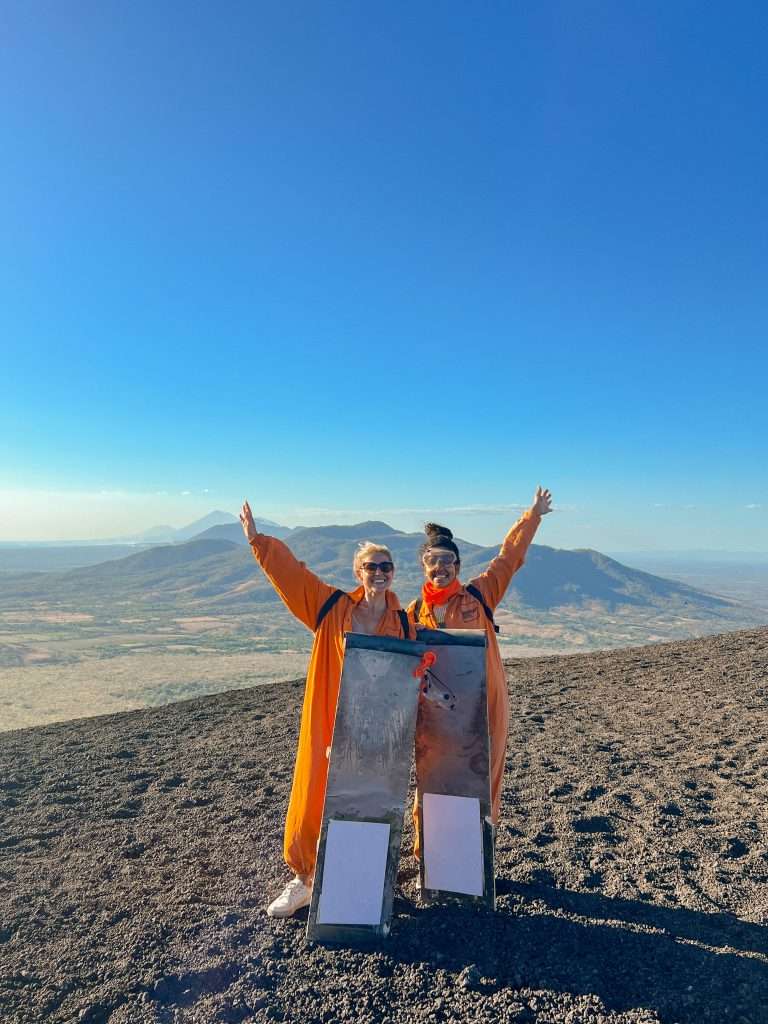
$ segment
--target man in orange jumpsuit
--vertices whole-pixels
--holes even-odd
[[[460,555],[450,530],[436,524],[426,524],[427,539],[422,549],[422,561],[425,577],[421,598],[409,604],[408,613],[417,625],[430,628],[463,629],[484,629],[486,634],[486,677],[490,742],[492,822],[497,825],[504,772],[509,718],[509,694],[492,616],[493,611],[501,601],[513,575],[523,564],[525,556],[543,516],[551,511],[551,493],[538,486],[532,505],[509,530],[499,552],[485,571],[465,585],[459,582]]]
[[[345,631],[410,639],[416,636],[391,587],[395,570],[388,548],[370,543],[360,544],[352,568],[362,584],[350,593],[342,592],[321,580],[296,558],[282,540],[257,532],[248,501],[243,504],[240,520],[254,556],[288,609],[315,634],[309,663],[291,795],[285,825],[283,857],[296,876],[266,910],[271,917],[287,917],[309,904],[324,802],[328,768],[328,752],[332,738],[343,660],[343,638]]]

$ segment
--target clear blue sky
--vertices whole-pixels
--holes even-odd
[[[288,522],[376,517],[415,527],[426,512],[450,516],[463,536],[493,542],[539,481],[551,487],[559,507],[537,539],[554,544],[612,549],[703,547],[768,550],[768,354],[768,76],[765,59],[768,5],[742,2],[349,3],[153,2],[4,0],[0,16],[0,538],[112,536],[165,521],[180,523],[249,495],[255,511]]]

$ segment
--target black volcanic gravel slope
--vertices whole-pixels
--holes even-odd
[[[498,911],[494,914],[451,907],[419,908],[413,859],[402,857],[394,930],[388,942],[367,951],[304,946],[304,919],[270,922],[262,909],[287,877],[281,861],[281,826],[290,782],[302,687],[300,682],[237,691],[154,709],[0,734],[0,1022],[108,1022],[112,1024],[240,1022],[513,1021],[597,1024],[768,1022],[768,629],[608,653],[509,662],[513,708],[505,804],[498,839]]]

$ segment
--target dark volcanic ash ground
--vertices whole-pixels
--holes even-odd
[[[403,855],[392,934],[386,943],[367,951],[305,946],[306,913],[283,923],[266,918],[263,907],[288,878],[279,853],[303,684],[258,687],[144,711],[76,721],[0,735],[0,1022],[132,1023],[462,1021],[682,1024],[768,1022],[768,629],[671,644],[579,656],[514,661],[508,664],[513,710],[506,792],[497,850],[498,912],[419,906],[414,861]]]

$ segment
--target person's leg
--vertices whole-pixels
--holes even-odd
[[[304,771],[297,758],[293,787],[287,815],[284,836],[284,859],[295,875],[277,898],[268,905],[267,914],[272,917],[289,917],[310,903],[317,847],[320,830],[326,778],[324,773],[319,779]],[[327,770],[327,759],[323,759]]]
[[[284,918],[292,916],[311,902],[313,876],[320,819],[313,811],[317,803],[315,788],[312,784],[311,773],[307,774],[298,756],[284,832],[284,859],[295,875],[268,907],[267,914],[271,917]],[[322,796],[320,802],[320,815],[322,810]],[[323,793],[325,783],[323,778]]]
[[[284,858],[294,875],[283,891],[267,908],[268,915],[274,917],[288,917],[310,903],[319,836],[321,827],[328,768],[328,746],[331,740],[327,733],[325,716],[318,711],[317,687],[308,685],[300,731],[291,792],[284,831]]]

